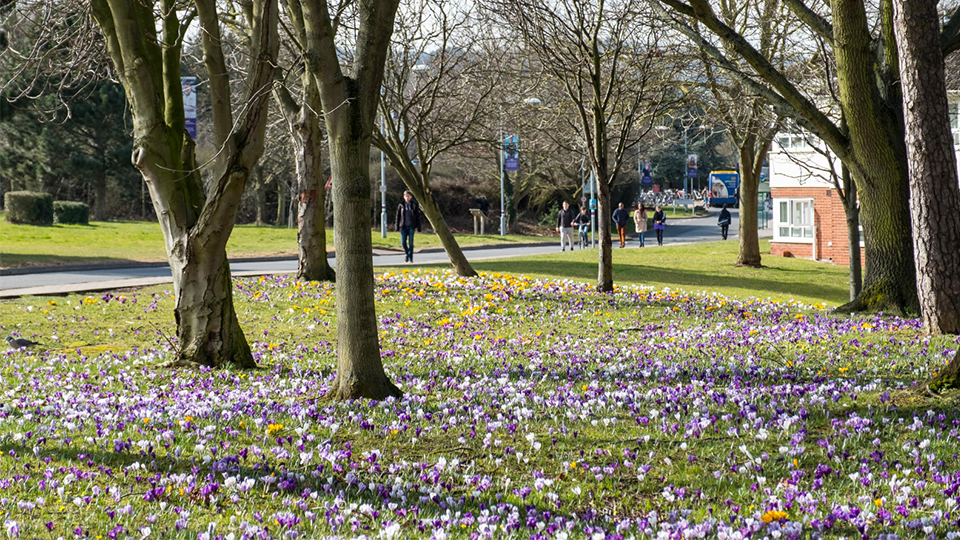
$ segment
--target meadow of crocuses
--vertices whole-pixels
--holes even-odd
[[[383,363],[406,395],[400,401],[333,403],[318,400],[333,378],[335,330],[332,286],[273,277],[238,280],[234,288],[238,312],[261,370],[174,370],[156,367],[169,357],[172,313],[169,290],[153,289],[85,297],[29,298],[0,304],[1,330],[44,343],[37,350],[4,352],[0,398],[0,534],[12,538],[646,538],[960,538],[959,412],[955,402],[913,396],[908,389],[943,366],[959,345],[955,339],[922,337],[918,321],[879,316],[838,318],[820,306],[630,287],[599,295],[586,284],[490,274],[469,280],[439,272],[384,273],[376,281]]]

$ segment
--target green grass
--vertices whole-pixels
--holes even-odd
[[[597,266],[587,251],[581,260],[557,254],[514,263],[560,280],[543,283],[500,273],[510,261],[489,262],[491,272],[476,281],[410,270],[384,273],[377,279],[377,306],[385,368],[408,394],[401,403],[317,403],[313,398],[328,382],[336,361],[334,293],[330,284],[298,284],[276,277],[238,279],[234,296],[239,319],[262,369],[245,372],[158,369],[174,329],[169,285],[104,295],[27,298],[0,302],[0,329],[44,342],[43,349],[9,353],[0,371],[5,391],[0,409],[0,481],[6,480],[0,516],[17,521],[24,538],[70,537],[76,527],[103,539],[118,525],[135,538],[149,524],[155,537],[194,539],[215,522],[217,534],[237,534],[241,522],[266,525],[275,538],[285,532],[274,515],[295,513],[301,537],[376,535],[388,519],[402,524],[401,538],[424,538],[448,508],[456,515],[502,504],[517,508],[521,521],[535,510],[613,529],[619,519],[687,511],[689,521],[759,519],[767,510],[782,509],[790,489],[811,493],[820,506],[808,512],[797,503],[786,509],[791,522],[822,520],[834,504],[894,510],[901,494],[888,477],[907,478],[910,497],[933,500],[933,506],[905,507],[916,520],[946,507],[945,483],[956,471],[955,402],[890,402],[888,396],[937,369],[955,343],[945,337],[927,338],[906,323],[875,317],[848,319],[789,303],[744,302],[705,295],[622,289],[613,295],[597,294],[564,278],[583,265],[589,282]],[[629,275],[709,275],[735,279],[730,244],[614,251],[619,284]],[[781,267],[767,257],[770,282],[823,266],[801,260]],[[323,517],[365,504],[383,511],[381,518],[353,517],[336,526]],[[389,501],[403,509],[418,505],[417,516],[397,517],[380,496],[403,484],[407,502]],[[303,476],[288,493],[259,480],[285,471]],[[255,488],[241,495],[225,478],[258,478]],[[447,530],[450,538],[469,538],[477,526],[458,523]],[[840,521],[824,537],[856,536],[853,525]],[[216,460],[240,455],[237,470],[215,470]],[[158,501],[143,500],[158,478],[165,490]],[[502,531],[495,538],[530,538],[532,530]],[[199,489],[211,482],[220,484],[216,497],[202,496]],[[487,489],[470,482],[475,476],[492,479]],[[935,530],[942,536],[953,524],[944,520]],[[592,538],[577,526],[569,538]],[[817,485],[820,465],[832,468]],[[427,479],[443,459],[437,482]],[[897,514],[901,538],[911,537]],[[379,491],[355,486],[350,476]],[[872,477],[871,486],[850,477]]]
[[[11,224],[3,221],[0,214],[0,268],[97,263],[149,262],[166,261],[162,236],[158,223],[153,222],[93,222],[89,225],[56,225],[45,227]],[[297,251],[296,229],[269,226],[237,225],[231,235],[227,248],[230,257],[296,256]],[[492,234],[482,235],[457,235],[458,242],[464,247],[501,244],[516,244],[538,242],[543,238],[516,235],[500,236]],[[374,249],[401,249],[399,232],[388,232],[387,238],[382,238],[377,229],[371,233]],[[414,237],[417,249],[440,248],[440,243],[435,234],[423,233]],[[333,231],[327,229],[327,249],[333,251]]]
[[[689,291],[711,291],[739,298],[754,297],[782,300],[792,299],[812,305],[817,304],[836,306],[848,301],[847,268],[808,260],[770,256],[768,239],[761,242],[763,269],[735,267],[738,247],[736,242],[715,242],[663,247],[649,246],[641,249],[634,246],[622,249],[613,248],[613,276],[615,284],[633,284],[657,287],[668,287]],[[473,265],[478,271],[507,272],[535,277],[570,279],[596,283],[598,270],[597,249],[510,259],[477,261]]]

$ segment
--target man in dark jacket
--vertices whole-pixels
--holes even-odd
[[[625,210],[623,202],[618,204],[618,208],[612,213],[612,219],[616,226],[618,232],[620,243],[620,248],[624,248],[626,240],[626,227],[629,220],[629,213]]]
[[[573,234],[574,226],[574,221],[577,217],[576,212],[572,209],[567,201],[562,202],[562,209],[558,212],[557,230],[561,235],[561,245],[562,251],[566,251],[564,239],[567,239],[572,252],[574,248],[574,238]]]
[[[724,205],[719,215],[718,224],[721,228],[722,239],[727,241],[728,234],[728,230],[732,219],[731,214],[728,209],[728,205]]]
[[[420,211],[418,205],[410,191],[403,191],[404,202],[399,204],[396,215],[396,228],[401,234],[401,242],[406,255],[405,262],[413,262],[414,236],[414,228],[417,232],[421,231]]]

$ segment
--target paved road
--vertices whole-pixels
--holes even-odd
[[[88,268],[68,271],[42,272],[18,275],[0,276],[0,297],[9,297],[33,294],[57,294],[70,292],[91,291],[143,286],[171,282],[170,271],[167,266],[98,269]],[[664,243],[669,245],[720,240],[719,229],[716,224],[716,213],[709,217],[671,220],[669,208],[667,214],[667,226]],[[558,241],[550,244],[511,246],[465,249],[465,253],[471,261],[496,258],[507,258],[557,252]],[[233,274],[239,276],[291,273],[297,272],[297,261],[293,259],[232,262],[231,266]],[[374,255],[374,266],[405,266],[402,253],[382,252]],[[416,264],[445,263],[448,259],[443,251],[419,252],[415,257]],[[737,237],[737,211],[733,210],[734,223],[730,230],[729,241],[735,241]],[[655,237],[651,230],[647,235],[646,246],[655,248]],[[637,241],[634,237],[628,246],[636,247]],[[331,264],[335,266],[336,259],[331,257]]]

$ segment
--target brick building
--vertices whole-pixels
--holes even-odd
[[[840,265],[849,265],[849,244],[843,204],[831,180],[829,162],[824,153],[813,148],[811,144],[822,144],[808,134],[781,133],[772,146],[769,162],[770,189],[773,205],[771,255],[814,259]],[[960,52],[947,58],[947,79],[951,126],[957,158],[960,163]],[[834,168],[839,175],[840,165],[834,158]],[[865,261],[861,242],[861,261]]]

